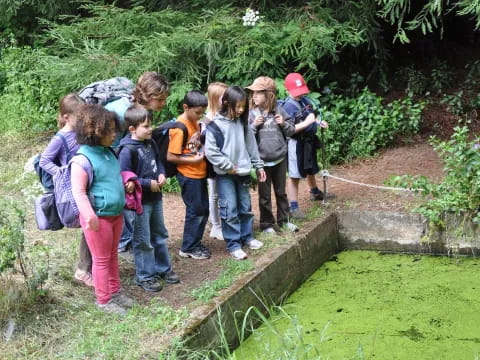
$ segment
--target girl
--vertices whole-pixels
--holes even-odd
[[[70,93],[61,99],[59,105],[59,113],[57,118],[58,126],[61,130],[53,137],[41,156],[39,164],[44,170],[53,176],[61,166],[65,166],[77,151],[79,147],[74,130],[77,119],[78,108],[85,103],[83,99],[74,93]],[[79,259],[75,273],[74,278],[88,286],[93,286],[93,281],[91,273],[92,263],[91,255],[86,242],[84,234],[82,233],[79,250]]]
[[[110,111],[115,112],[120,122],[120,127],[116,135],[113,146],[118,146],[120,141],[127,131],[125,127],[125,113],[130,106],[138,104],[151,111],[161,111],[166,104],[166,100],[169,94],[169,85],[167,80],[161,75],[156,72],[150,71],[142,74],[138,80],[131,98],[124,97],[106,104],[105,108]],[[135,212],[126,208],[123,213],[124,217],[124,226],[119,245],[119,253],[126,253],[131,247],[134,228]],[[126,258],[128,261],[130,257],[127,252]]]
[[[247,123],[248,107],[246,103],[247,99],[246,93],[238,86],[227,87],[222,99],[222,104],[219,114],[212,120],[220,130],[223,140],[223,144],[217,144],[218,137],[211,131],[207,131],[206,137],[205,152],[208,159],[213,165],[216,176],[223,236],[227,244],[227,249],[235,260],[242,260],[247,258],[247,254],[242,249],[242,245],[246,245],[251,249],[258,249],[262,247],[263,243],[253,238],[253,216],[249,191],[250,179],[250,171],[253,165],[257,171],[260,183],[266,180],[266,175],[263,169],[263,162],[260,158],[254,136]]]
[[[110,147],[114,141],[119,124],[115,114],[98,105],[84,105],[81,109],[75,129],[80,147],[76,154],[82,154],[74,157],[71,166],[72,192],[80,212],[80,222],[93,258],[93,265],[92,269],[97,306],[105,311],[122,315],[126,314],[125,307],[132,305],[133,301],[120,293],[120,284],[117,249],[123,225],[122,211],[125,203],[125,194],[118,161]],[[88,174],[94,174],[93,179]]]
[[[276,87],[274,80],[265,76],[257,78],[247,89],[251,90],[250,104],[249,123],[256,137],[260,158],[265,162],[265,170],[267,177],[265,183],[259,183],[260,228],[267,234],[277,234],[274,228],[275,220],[272,210],[271,191],[271,185],[273,184],[277,208],[277,223],[279,227],[285,226],[289,231],[298,231],[298,227],[288,221],[289,207],[286,191],[286,179],[287,163],[286,159],[287,149],[286,137],[291,137],[295,132],[295,127],[289,122],[290,118],[281,108],[277,106]]]
[[[208,178],[207,180],[209,197],[209,207],[210,219],[212,226],[210,233],[210,237],[220,240],[224,240],[222,230],[218,205],[218,192],[215,178]],[[208,102],[207,112],[205,117],[204,124],[208,125],[218,113],[221,106],[221,99],[227,87],[227,85],[221,82],[214,82],[209,85],[207,90]]]

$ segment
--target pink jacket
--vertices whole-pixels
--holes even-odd
[[[125,209],[136,210],[136,214],[140,215],[143,213],[142,200],[142,189],[140,183],[136,174],[130,171],[121,171],[121,174],[124,185],[129,181],[133,181],[135,185],[135,189],[133,193],[126,193],[126,202]]]

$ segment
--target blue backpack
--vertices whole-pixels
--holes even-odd
[[[47,192],[53,192],[54,185],[52,175],[39,166],[41,154],[39,154],[33,159],[33,164],[35,171],[39,177],[39,181]],[[61,139],[63,144],[63,148],[65,152],[67,157],[67,161],[71,160],[72,155],[69,150],[67,142],[65,137],[59,131],[54,135],[57,136]],[[59,166],[61,165],[58,163],[56,164]]]
[[[69,161],[67,165],[61,167],[53,177],[55,202],[59,218],[63,225],[68,228],[80,228],[79,210],[73,196],[71,182],[71,165],[77,156],[82,156],[84,155],[77,155]],[[86,169],[89,181],[88,182],[89,188],[93,180],[93,168],[89,159],[84,156],[90,163],[90,167]]]

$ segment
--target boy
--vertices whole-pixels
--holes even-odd
[[[166,180],[164,167],[159,159],[157,146],[152,139],[152,113],[139,104],[134,104],[125,112],[125,121],[129,134],[119,142],[122,148],[119,155],[121,171],[130,171],[136,174],[142,188],[142,202],[143,212],[140,216],[136,214],[132,243],[136,272],[135,283],[147,291],[153,292],[160,291],[162,287],[157,277],[163,278],[167,283],[177,283],[181,281],[172,269],[167,244],[168,232],[164,224],[161,187],[165,184]],[[132,192],[134,185],[132,181],[126,183],[126,192]]]
[[[209,206],[207,186],[207,164],[201,147],[200,136],[201,129],[198,121],[204,116],[208,101],[205,95],[199,91],[193,90],[186,94],[183,101],[183,113],[176,119],[187,127],[188,135],[186,144],[183,148],[183,133],[182,129],[172,128],[169,132],[169,145],[167,153],[167,161],[177,164],[177,178],[181,187],[182,197],[186,207],[186,211],[182,246],[179,252],[180,257],[199,259],[208,259],[211,255],[210,250],[202,245],[201,241],[209,214]]]
[[[308,185],[310,189],[310,196],[311,200],[323,200],[323,194],[319,189],[316,183],[315,175],[320,171],[317,162],[317,150],[320,144],[317,135],[316,137],[317,126],[312,103],[306,95],[310,92],[302,75],[295,73],[291,73],[286,76],[284,84],[289,96],[285,101],[283,108],[290,117],[292,122],[295,127],[295,135],[288,139],[288,177],[287,191],[290,204],[290,213],[293,218],[300,219],[304,219],[305,215],[300,209],[298,203],[298,196],[299,180],[306,177]],[[324,120],[320,125],[325,128],[329,126]]]

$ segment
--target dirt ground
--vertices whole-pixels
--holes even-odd
[[[140,302],[145,302],[156,296],[160,297],[176,308],[190,304],[193,299],[189,296],[189,292],[204,282],[215,280],[222,270],[222,261],[228,258],[224,242],[209,238],[210,223],[206,227],[203,243],[212,250],[212,257],[207,260],[184,259],[178,256],[183,230],[185,211],[184,205],[180,196],[166,194],[164,198],[164,214],[167,227],[170,233],[170,251],[173,258],[173,268],[179,275],[182,283],[173,285],[166,285],[162,291],[154,294],[146,292],[128,280],[133,278],[134,272],[134,266],[123,260],[121,264],[121,274],[124,288]],[[425,175],[432,179],[440,179],[442,174],[442,167],[437,155],[428,143],[428,139],[424,136],[419,136],[382,151],[375,157],[340,166],[335,166],[328,170],[332,175],[354,181],[374,185],[384,185],[384,181],[392,175],[413,174]],[[399,211],[411,209],[413,204],[419,201],[418,197],[410,193],[402,191],[381,190],[364,186],[357,185],[329,178],[327,184],[327,191],[335,194],[336,198],[321,206],[326,208],[325,214],[343,208],[352,208],[370,210]],[[306,181],[301,181],[299,196],[300,207],[308,211],[314,204],[310,201]],[[251,194],[255,217],[255,228],[258,232],[258,200],[256,191],[251,190]],[[316,177],[318,186],[322,189],[323,183],[321,175]],[[255,259],[255,255],[252,251],[248,251],[251,258]]]

